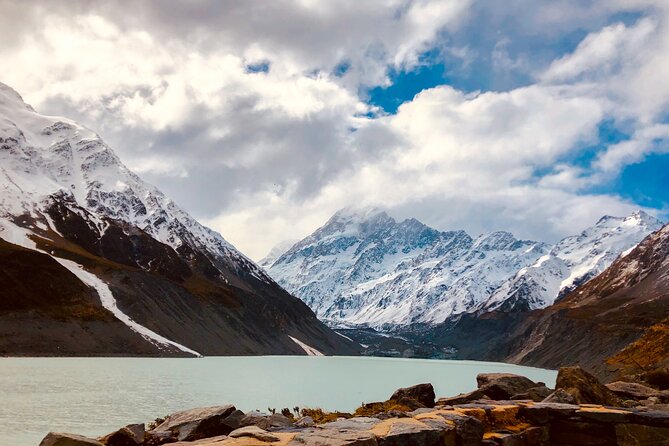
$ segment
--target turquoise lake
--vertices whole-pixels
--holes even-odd
[[[550,387],[554,386],[557,372],[553,371],[506,364],[485,362],[357,357],[303,357],[265,356],[261,357],[211,357],[195,359],[149,358],[0,358],[0,437],[9,446],[36,446],[48,431],[72,432],[92,436],[100,436],[126,424],[149,421],[172,412],[189,408],[230,403],[243,411],[256,410],[267,412],[268,408],[319,407],[329,410],[351,411],[362,403],[387,399],[397,388],[425,382],[433,383],[437,396],[450,396],[475,389],[477,373],[500,372],[521,374],[535,381],[543,381]]]

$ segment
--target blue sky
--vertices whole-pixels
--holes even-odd
[[[669,122],[669,3],[665,0],[353,0],[200,1],[164,0],[97,2],[78,0],[35,2],[0,0],[0,56],[7,67],[0,80],[16,89],[39,112],[72,118],[98,132],[130,168],[158,187],[196,217],[217,230],[251,257],[262,258],[276,242],[307,236],[340,208],[353,205],[385,206],[395,217],[414,217],[440,230],[464,229],[473,234],[504,229],[524,238],[552,241],[581,231],[605,214],[623,215],[641,208],[668,219]]]

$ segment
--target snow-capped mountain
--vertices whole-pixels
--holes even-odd
[[[37,352],[41,354],[167,354],[270,354],[307,352],[295,339],[319,352],[354,352],[354,346],[322,325],[304,304],[286,293],[261,269],[216,232],[200,224],[165,195],[128,170],[97,134],[68,119],[41,115],[26,104],[17,92],[0,82],[0,251],[9,253],[0,258],[0,268],[7,277],[0,281],[0,293],[8,295],[0,309],[1,334],[0,352]],[[62,282],[73,287],[68,293],[61,293],[54,284]],[[16,276],[43,279],[17,283]],[[50,340],[39,334],[40,328],[50,333]],[[21,347],[11,339],[26,339]]]
[[[540,242],[519,240],[507,232],[494,232],[473,238],[463,231],[439,232],[412,218],[398,222],[379,209],[367,208],[361,210],[345,209],[338,212],[322,227],[292,247],[267,267],[268,273],[285,288],[306,302],[323,321],[340,326],[368,326],[376,328],[393,328],[418,323],[438,324],[457,314],[485,312],[497,309],[517,309],[540,308],[551,304],[560,293],[587,280],[602,271],[621,253],[636,245],[644,236],[660,227],[659,221],[640,211],[626,218],[603,217],[596,225],[577,236],[566,238],[554,246]]]
[[[87,219],[100,236],[106,228],[103,218],[123,221],[139,228],[155,239],[177,250],[187,246],[198,250],[220,263],[239,271],[246,271],[265,281],[270,281],[264,272],[215,232],[200,224],[154,187],[146,183],[125,167],[111,149],[94,133],[70,120],[39,115],[13,90],[0,83],[0,215],[6,217],[26,214],[47,219],[45,211],[55,196],[74,204],[87,213]]]
[[[535,264],[521,270],[512,278],[495,291],[484,307],[486,311],[499,309],[504,310],[520,309],[525,310],[543,308],[554,303],[556,299],[564,295],[601,273],[619,256],[630,250],[649,234],[660,229],[663,225],[659,220],[642,211],[637,211],[627,217],[604,216],[593,226],[585,230],[581,234],[564,238],[553,247],[549,254],[540,258]]]
[[[258,262],[258,265],[264,268],[271,266],[281,255],[290,249],[293,245],[299,241],[298,239],[288,239],[281,242],[274,246],[266,256]]]

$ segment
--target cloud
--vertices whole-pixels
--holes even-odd
[[[572,0],[491,2],[480,0],[398,0],[342,1],[280,0],[269,2],[150,0],[106,2],[70,1],[29,2],[0,0],[0,57],[6,67],[0,79],[15,88],[41,112],[70,116],[99,132],[127,164],[250,255],[260,259],[276,241],[304,236],[321,224],[338,208],[353,204],[384,204],[401,216],[414,216],[442,229],[464,228],[473,232],[507,228],[526,238],[555,239],[593,223],[602,213],[621,214],[639,206],[624,199],[592,190],[616,178],[627,165],[665,149],[669,67],[668,9],[662,0]],[[446,73],[466,75],[474,86],[478,76],[490,76],[488,91],[444,85],[424,90],[389,116],[366,102],[366,89],[391,83],[387,73],[406,73],[424,62],[423,54],[436,49],[445,56]],[[599,140],[599,125],[606,119],[629,130],[630,139],[607,146]],[[574,162],[584,147],[603,145],[589,163]]]

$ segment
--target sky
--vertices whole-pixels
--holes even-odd
[[[0,81],[13,87],[40,113],[70,117],[97,132],[116,151],[124,163],[255,260],[263,257],[277,242],[307,236],[343,206],[385,206],[396,218],[414,217],[440,230],[465,229],[473,235],[492,230],[509,230],[519,237],[551,242],[581,231],[605,214],[624,215],[640,208],[667,220],[669,202],[669,2],[662,0],[291,0],[256,1],[194,0],[44,1],[0,0]]]

